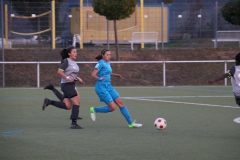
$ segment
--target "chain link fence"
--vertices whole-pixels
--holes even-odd
[[[1,42],[0,47],[4,44],[5,48],[61,48],[72,44],[80,47],[81,42],[84,48],[99,48],[95,46],[111,45],[115,45],[115,39],[112,21],[107,21],[105,17],[99,15],[94,12],[92,6],[92,0],[83,0],[81,5],[80,0],[57,2],[53,3],[49,2],[44,3],[40,2],[30,2],[27,6],[22,3],[12,3],[6,0],[2,0],[1,7],[1,36],[6,42]],[[118,41],[120,45],[120,49],[130,49],[130,45],[129,40],[131,40],[133,32],[158,32],[158,49],[175,48],[213,48],[214,44],[212,40],[215,38],[217,31],[222,30],[227,31],[236,30],[240,30],[240,26],[232,25],[225,21],[221,14],[221,7],[227,2],[219,1],[209,2],[197,1],[193,3],[179,3],[165,4],[158,0],[154,1],[147,0],[141,5],[141,0],[138,0],[135,12],[129,18],[117,21]],[[238,42],[222,42],[218,47],[239,47]],[[155,44],[145,44],[144,48],[149,49],[155,49]]]

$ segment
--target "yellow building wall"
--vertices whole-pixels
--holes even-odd
[[[81,35],[81,39],[85,42],[89,42],[92,40],[107,40],[107,21],[105,17],[99,15],[94,12],[92,7],[83,7],[83,35]],[[140,7],[136,7],[135,11],[129,18],[117,21],[118,40],[131,40],[131,36],[133,32],[141,32],[141,26],[140,19],[141,21]],[[162,7],[144,7],[144,32],[153,31],[157,31],[159,36],[158,40],[161,41],[162,39]],[[80,14],[79,11],[79,7],[72,7],[71,10],[72,17],[71,20],[71,34],[79,34],[79,24],[80,26],[79,19]],[[168,42],[168,7],[163,7],[164,16],[163,20],[164,36],[164,42]],[[110,40],[114,40],[114,32],[113,21],[109,21],[109,30]]]

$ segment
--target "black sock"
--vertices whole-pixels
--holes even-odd
[[[52,90],[53,92],[57,97],[60,101],[63,101],[64,97],[63,96],[57,89],[53,88]]]
[[[51,105],[52,105],[58,108],[65,109],[67,110],[67,108],[65,104],[65,103],[57,101],[51,101]]]
[[[76,119],[72,119],[72,124],[70,125],[76,125],[77,124],[77,120]]]
[[[72,113],[71,117],[72,121],[72,125],[75,125],[77,123],[77,119],[79,114],[79,106],[77,105],[73,105],[72,108]]]

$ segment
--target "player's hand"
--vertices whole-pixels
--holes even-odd
[[[101,81],[105,81],[105,77],[101,76],[103,77],[99,77],[98,80]]]
[[[77,79],[80,84],[84,86],[85,84],[83,80],[79,77],[77,77]]]
[[[68,81],[73,82],[74,82],[74,78],[70,77],[68,80]]]
[[[124,79],[124,77],[119,74],[118,73],[118,77],[122,79]]]

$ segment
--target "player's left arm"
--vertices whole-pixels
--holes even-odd
[[[233,76],[235,71],[235,67],[231,67],[227,72],[212,80],[209,80],[208,83],[211,84],[224,79],[228,77],[229,77]]]
[[[111,76],[117,77],[123,79],[125,78],[120,75],[121,74],[112,73],[111,72]]]
[[[85,84],[85,82],[79,77],[77,77],[78,82],[82,85],[84,86]]]

